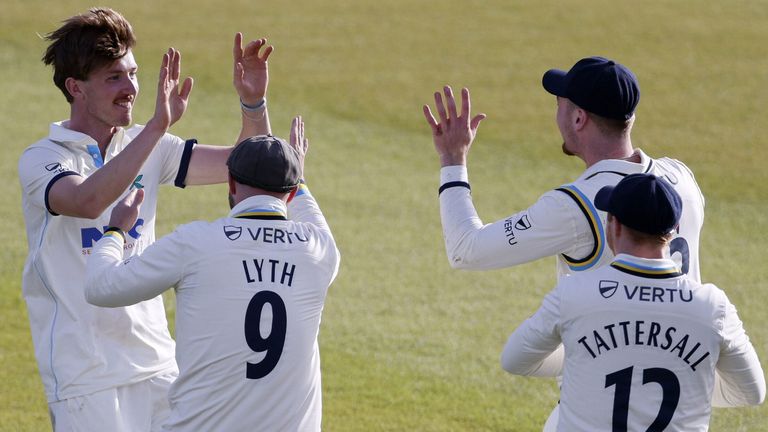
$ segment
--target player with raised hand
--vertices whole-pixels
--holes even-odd
[[[615,185],[602,188],[594,198],[597,208],[608,213],[607,242],[615,254],[609,265],[565,278],[546,296],[539,310],[509,336],[501,357],[502,367],[510,373],[531,376],[563,376],[557,431],[707,431],[712,405],[724,407],[761,404],[765,398],[766,386],[762,367],[735,309],[724,292],[712,284],[702,284],[683,275],[666,250],[675,233],[684,203],[669,182],[650,174],[631,174]],[[565,348],[565,364],[549,357],[562,342]]]
[[[181,54],[171,47],[162,59],[155,113],[145,126],[133,125],[132,111],[138,92],[138,68],[132,52],[136,40],[130,23],[113,9],[95,8],[65,20],[62,26],[46,36],[50,43],[42,60],[53,67],[53,80],[71,107],[69,119],[51,124],[49,136],[26,148],[18,164],[29,252],[23,273],[23,294],[27,305],[35,353],[44,386],[54,430],[105,430],[116,431],[157,430],[168,415],[167,389],[178,373],[174,357],[174,343],[168,330],[161,296],[133,306],[109,310],[90,306],[84,299],[83,289],[85,262],[95,242],[103,235],[110,209],[122,195],[141,188],[144,202],[135,224],[126,233],[126,256],[139,252],[154,241],[155,210],[159,185],[172,184],[179,186],[226,182],[227,176],[226,161],[234,146],[198,145],[194,139],[185,140],[167,133],[168,128],[185,113],[193,86],[191,77],[181,81]],[[232,59],[242,72],[238,93],[243,113],[242,137],[270,132],[265,102],[256,107],[244,105],[265,99],[267,88],[267,60],[272,50],[264,40],[250,43],[245,55]]]
[[[142,196],[128,195],[112,212],[109,231],[96,245],[88,262],[85,295],[90,303],[106,307],[126,306],[155,297],[174,286],[177,300],[176,335],[179,376],[170,389],[171,416],[164,430],[179,431],[320,431],[322,406],[319,351],[317,337],[326,293],[338,270],[340,256],[322,212],[303,182],[304,157],[308,146],[300,116],[292,121],[290,144],[273,136],[247,137],[234,149],[228,161],[230,214],[214,222],[195,222],[184,225],[131,258],[123,260],[124,232],[134,226]]]
[[[441,164],[439,195],[441,218],[447,256],[451,266],[458,269],[481,270],[513,266],[550,256],[557,256],[557,275],[561,277],[595,269],[612,261],[612,254],[606,245],[605,232],[606,214],[593,205],[594,196],[603,186],[614,185],[627,175],[638,173],[650,173],[667,178],[685,202],[677,236],[670,242],[669,252],[682,272],[699,281],[699,239],[704,217],[704,199],[692,173],[682,162],[669,158],[652,158],[634,146],[630,137],[641,92],[636,76],[625,66],[603,57],[589,57],[580,60],[568,71],[552,69],[543,74],[542,83],[545,90],[557,97],[556,123],[563,140],[563,154],[580,158],[586,165],[585,171],[573,182],[545,192],[534,204],[503,219],[487,224],[480,219],[472,202],[467,164],[467,156],[485,114],[471,116],[469,90],[462,89],[462,111],[457,111],[455,98],[449,86],[434,94],[438,120],[426,104],[423,109]],[[546,424],[556,423],[556,410]],[[505,197],[514,200],[512,192]]]

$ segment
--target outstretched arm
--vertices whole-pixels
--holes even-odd
[[[155,112],[144,128],[124,150],[87,178],[76,175],[63,176],[51,186],[48,196],[49,207],[53,212],[63,215],[93,219],[99,217],[129,186],[148,157],[170,125],[176,121],[183,115],[192,86],[192,81],[188,78],[179,89],[180,53],[171,47],[163,57],[159,77]]]
[[[242,126],[236,144],[250,136],[271,134],[266,98],[268,83],[268,59],[274,48],[263,38],[251,41],[243,48],[242,43],[242,33],[237,33],[234,40],[233,51],[233,84],[238,94],[241,106]],[[227,181],[227,172],[226,161],[233,147],[223,146],[197,145],[193,151],[185,184],[189,185],[222,183]]]

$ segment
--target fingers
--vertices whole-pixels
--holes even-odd
[[[132,208],[136,208],[140,206],[143,202],[145,195],[144,189],[142,188],[137,188],[135,191],[133,199],[131,206]]]
[[[457,119],[458,117],[455,101],[455,98],[453,94],[452,88],[449,86],[445,86],[443,90],[445,94],[447,103],[449,119]]]
[[[242,44],[242,33],[238,32],[235,35],[233,47],[233,60],[235,64],[236,64],[242,60],[243,53]]]
[[[179,51],[173,48],[169,48],[168,52],[169,58],[169,76],[170,80],[174,81],[178,81],[180,74],[181,64],[181,55]]]
[[[465,86],[461,92],[462,96],[462,100],[461,115],[462,118],[469,119],[469,115],[471,107],[471,104],[469,91]]]
[[[299,126],[300,118],[301,117],[297,116],[292,119],[290,132],[289,137],[290,144],[294,149],[299,150]]]
[[[143,202],[144,196],[144,190],[139,188],[135,188],[130,192],[122,199],[122,203],[125,207],[130,208],[137,208]]]
[[[180,92],[179,96],[182,100],[187,101],[192,90],[194,83],[194,82],[193,78],[189,77],[187,77],[183,83]]]
[[[480,122],[486,118],[485,114],[482,113],[477,115],[473,118],[472,119],[470,123],[470,128],[473,132],[473,134],[474,134],[479,126]]]
[[[159,73],[158,88],[159,92],[163,92],[164,94],[166,88],[166,84],[168,80],[169,74],[169,67],[170,57],[169,53],[164,53]]]
[[[255,40],[248,43],[245,48],[243,54],[244,58],[254,57],[263,62],[266,62],[269,56],[274,49],[272,45],[266,46],[267,40],[266,38],[260,38],[262,39]],[[262,47],[265,47],[260,56],[259,52]]]
[[[274,49],[275,48],[271,45],[270,45],[265,48],[264,52],[260,58],[260,60],[266,63],[268,60],[268,58]],[[266,39],[265,42],[266,44]]]
[[[440,130],[439,126],[434,117],[429,106],[425,104],[423,107],[423,113],[425,117],[427,122],[431,128],[434,136],[439,135]]]
[[[435,92],[434,95],[436,107],[441,124],[445,124],[448,120],[441,93],[439,92]]]

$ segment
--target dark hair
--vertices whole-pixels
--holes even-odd
[[[92,8],[87,13],[76,15],[64,21],[62,26],[46,35],[45,39],[51,42],[41,60],[47,65],[52,65],[54,70],[53,81],[65,96],[68,102],[72,102],[73,98],[67,90],[65,85],[66,79],[70,77],[80,80],[86,80],[92,71],[109,64],[121,58],[137,43],[130,23],[120,13],[108,8]]]

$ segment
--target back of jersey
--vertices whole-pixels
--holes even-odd
[[[704,431],[708,429],[716,366],[723,337],[719,330],[725,312],[726,296],[713,285],[702,285],[683,276],[642,275],[642,268],[621,268],[616,262],[588,274],[579,274],[561,281],[558,290],[561,318],[560,331],[565,349],[565,362],[561,395],[559,430],[622,431]]]
[[[682,162],[669,158],[654,159],[649,172],[668,181],[678,193],[683,201],[683,209],[676,237],[670,244],[670,250],[672,258],[678,265],[682,272],[697,281],[701,281],[699,258],[699,241],[704,219],[704,207],[705,201],[692,172]]]
[[[319,430],[321,418],[321,393],[320,360],[317,338],[326,292],[338,269],[339,255],[330,232],[308,223],[273,219],[268,215],[264,218],[230,217],[210,223],[197,223],[179,228],[180,237],[188,240],[182,247],[189,249],[184,276],[177,289],[177,353],[179,377],[169,394],[172,410],[170,430],[285,431]]]

